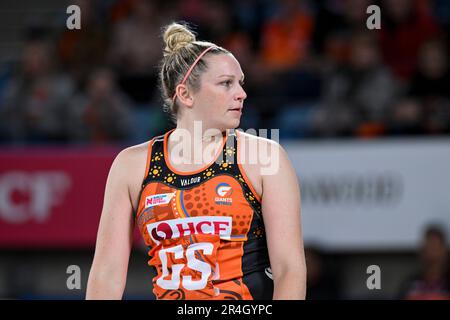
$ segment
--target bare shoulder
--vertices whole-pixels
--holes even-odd
[[[270,164],[268,163],[276,162],[280,159],[280,155],[282,158],[286,157],[286,153],[283,147],[277,141],[273,140],[263,137],[240,131],[239,130],[238,135],[240,142],[241,148],[240,152],[240,156],[243,161],[246,160],[252,159],[254,160],[246,163],[255,165],[259,167],[262,166]]]
[[[142,157],[146,159],[147,155],[147,153],[150,141],[148,141],[143,143],[131,146],[124,149],[117,155],[116,159],[119,161],[127,163],[132,163],[136,161],[142,160]]]
[[[257,145],[259,148],[263,147],[277,149],[282,149],[281,145],[276,141],[263,137],[258,136],[253,134],[242,131],[238,131],[238,136],[242,144],[243,142],[245,146]]]
[[[147,142],[136,145],[131,146],[121,150],[114,160],[113,166],[115,166],[121,169],[126,169],[126,172],[128,175],[133,173],[139,169],[139,167],[143,168],[141,174],[145,169],[148,147],[150,142],[148,140]]]
[[[256,194],[261,197],[263,193],[263,176],[277,170],[279,166],[279,161],[275,161],[275,159],[279,159],[280,150],[281,146],[275,141],[248,133],[240,131],[237,133],[239,144],[238,161],[246,175]]]
[[[134,209],[136,208],[141,187],[143,180],[145,177],[145,173],[147,161],[147,155],[150,141],[128,147],[119,152],[112,165],[110,174],[114,175],[122,181],[127,187],[131,202]]]
[[[242,131],[238,130],[238,136],[241,140],[243,142],[247,144],[250,143],[255,143],[255,142],[262,146],[270,146],[268,145],[280,146],[279,143],[273,140],[259,136],[255,135]]]

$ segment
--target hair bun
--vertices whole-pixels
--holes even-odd
[[[179,50],[180,49],[193,42],[196,41],[196,36],[185,26],[177,23],[173,23],[168,26],[164,32],[163,39],[166,46],[164,50],[166,54],[170,54]]]

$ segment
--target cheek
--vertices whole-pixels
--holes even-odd
[[[210,90],[207,94],[203,96],[203,101],[202,105],[204,105],[205,112],[209,114],[215,113],[214,114],[222,113],[228,109],[228,101],[229,97],[228,97],[227,93],[222,90]]]

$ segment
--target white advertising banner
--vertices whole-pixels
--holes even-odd
[[[315,244],[329,250],[390,250],[417,249],[425,227],[430,224],[438,224],[450,235],[450,139],[423,139],[419,140],[389,139],[390,140],[367,141],[286,142],[282,144],[286,150],[297,172],[301,186],[303,233],[305,244]]]

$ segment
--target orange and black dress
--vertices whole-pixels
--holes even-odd
[[[171,166],[168,155],[167,142],[172,130],[163,135],[153,138],[149,144],[146,172],[141,191],[135,221],[149,250],[150,259],[148,264],[156,269],[156,275],[153,279],[153,289],[156,299],[272,299],[273,285],[261,206],[261,199],[255,192],[238,160],[240,144],[240,132],[232,130],[223,133],[223,144],[214,162],[203,168],[194,172],[179,172]]]

